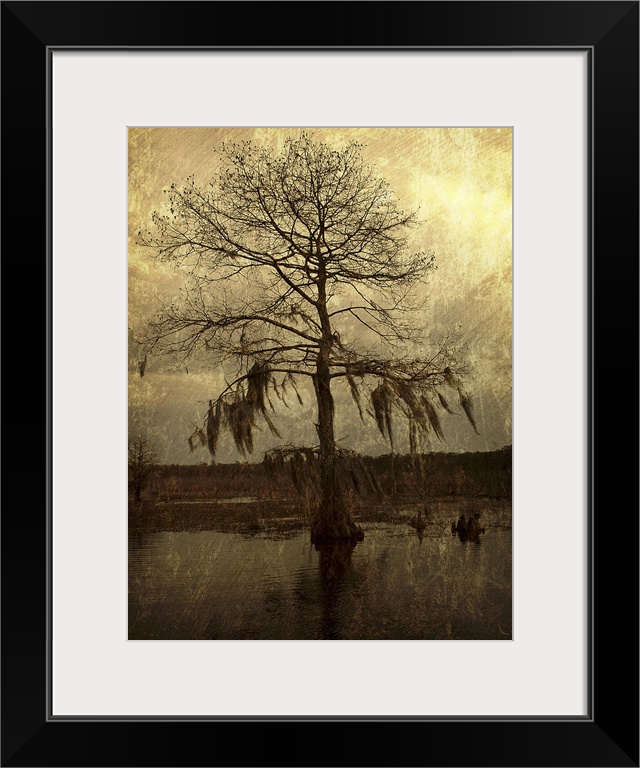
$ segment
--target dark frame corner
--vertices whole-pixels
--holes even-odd
[[[50,171],[47,142],[50,90],[46,75],[50,48],[159,47],[340,47],[581,48],[591,51],[592,100],[591,167],[592,236],[589,243],[590,345],[591,522],[592,572],[592,716],[583,719],[497,720],[394,722],[208,721],[52,721],[47,719],[47,515],[50,511],[50,430],[38,450],[37,463],[44,480],[42,494],[6,507],[3,516],[2,766],[241,765],[638,766],[638,538],[637,451],[629,451],[626,433],[637,434],[638,350],[638,38],[639,2],[512,2],[424,2],[309,3],[295,16],[300,28],[283,26],[282,17],[293,5],[275,2],[54,2],[2,2],[3,191],[5,232],[29,233],[32,279],[44,316],[25,320],[32,339],[47,349],[42,372],[47,383],[45,402],[50,403],[51,315],[47,300],[51,266],[47,217]],[[22,334],[5,334],[7,360],[24,360],[24,325]],[[325,17],[323,28],[304,22],[311,9]],[[18,262],[7,247],[3,265],[6,273]],[[318,729],[331,726],[332,734],[318,739]],[[24,375],[15,376],[23,395]],[[26,461],[21,451],[15,464]],[[42,401],[38,390],[33,407]]]

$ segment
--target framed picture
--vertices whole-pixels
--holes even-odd
[[[20,80],[3,87],[5,114],[5,221],[34,232],[47,264],[40,277],[47,299],[44,323],[47,345],[46,507],[22,516],[4,514],[5,585],[19,576],[20,589],[5,589],[3,765],[195,765],[204,746],[213,764],[512,765],[638,766],[637,655],[637,498],[630,499],[628,478],[637,476],[623,446],[637,347],[638,3],[342,3],[332,45],[318,46],[307,24],[297,30],[295,46],[283,42],[281,14],[293,7],[272,3],[5,3],[2,8],[5,73],[20,72]],[[162,634],[164,620],[128,619],[127,428],[128,290],[154,291],[152,283],[127,276],[127,215],[131,213],[131,177],[142,167],[157,191],[167,184],[158,146],[145,140],[159,130],[241,130],[336,129],[354,130],[507,130],[512,139],[513,213],[513,628],[499,641],[485,623],[474,635],[385,634],[370,620],[365,634],[346,635],[334,625],[336,643],[307,641],[307,635],[242,635],[247,629]],[[348,751],[336,752],[334,735],[357,722],[361,736]],[[487,188],[486,240],[500,233],[493,190]],[[172,145],[181,169],[199,156],[182,140]],[[613,475],[594,465],[605,448],[617,456]],[[478,421],[460,384],[457,403],[472,427]],[[47,193],[47,209],[24,208],[36,188]],[[301,4],[299,18],[316,9],[333,18],[331,5]],[[248,448],[247,436],[236,439],[233,413],[225,418],[236,447]],[[373,427],[391,437],[372,400]],[[631,707],[617,693],[621,679],[632,688]],[[314,723],[332,724],[330,737],[317,740]],[[609,597],[622,592],[633,621]],[[135,600],[147,599],[156,582],[148,581]],[[623,275],[613,259],[626,253]],[[241,725],[260,733],[247,739]]]
[[[512,128],[504,127],[129,128],[129,471],[129,640],[512,640]],[[157,179],[176,177],[163,188]]]

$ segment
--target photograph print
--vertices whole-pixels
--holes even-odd
[[[128,138],[128,640],[512,640],[512,131],[511,127],[339,128],[213,128],[131,127]]]

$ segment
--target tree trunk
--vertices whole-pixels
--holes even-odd
[[[344,639],[341,634],[340,606],[341,598],[345,589],[345,575],[350,566],[352,553],[357,544],[355,540],[336,540],[315,546],[319,553],[320,587],[320,602],[322,609],[320,628],[320,638],[324,640],[335,640]]]
[[[323,370],[324,366],[319,365],[317,374],[314,378],[318,408],[318,422],[317,427],[320,445],[319,467],[320,483],[320,497],[318,509],[312,521],[311,534],[312,541],[317,544],[323,542],[338,540],[360,540],[365,537],[353,520],[342,489],[339,482],[334,430],[334,407],[327,367],[327,375]]]
[[[365,533],[354,523],[339,482],[334,429],[334,403],[330,385],[331,381],[329,360],[332,343],[332,337],[323,284],[319,288],[319,297],[318,308],[323,334],[316,363],[316,373],[313,378],[318,408],[318,421],[317,426],[320,448],[319,462],[320,488],[320,498],[319,505],[311,525],[311,539],[315,544],[338,540],[362,540]]]

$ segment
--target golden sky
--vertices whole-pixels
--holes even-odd
[[[443,422],[446,444],[434,439],[429,448],[436,451],[493,450],[511,443],[512,389],[512,132],[510,128],[305,128],[313,139],[341,146],[354,139],[363,144],[362,155],[389,183],[404,210],[418,209],[422,225],[412,233],[412,249],[434,252],[438,268],[425,286],[427,304],[422,321],[436,335],[455,327],[465,342],[474,371],[466,386],[474,399],[479,436],[462,417],[448,416]],[[157,299],[177,296],[180,275],[153,260],[149,251],[136,245],[135,231],[149,226],[150,212],[163,206],[163,188],[193,174],[197,183],[207,184],[218,168],[213,150],[224,140],[251,140],[278,150],[286,138],[299,136],[300,129],[248,128],[137,128],[129,130],[129,328],[139,327],[157,308]],[[187,440],[194,423],[200,423],[209,398],[213,396],[222,372],[190,374],[152,367],[141,379],[130,364],[129,433],[146,435],[155,443],[161,460],[168,463],[191,463],[210,460],[204,449],[190,455]],[[341,416],[337,436],[343,446],[374,454],[390,451],[373,421],[365,429],[348,397],[343,399],[336,393],[336,405]],[[312,400],[294,414],[288,411],[276,415],[288,442],[314,443]],[[268,433],[257,433],[253,460],[261,460],[264,451],[275,443]],[[221,437],[219,461],[239,461],[231,441]],[[395,449],[407,451],[401,443]]]

